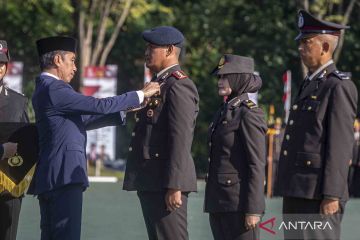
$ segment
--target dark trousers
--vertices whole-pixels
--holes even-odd
[[[138,192],[138,196],[140,201],[149,239],[150,240],[188,240],[187,221],[187,199],[188,194],[184,193],[182,195],[182,206],[178,209],[172,212],[166,210],[165,197],[165,192]]]
[[[358,166],[354,166],[352,170],[353,170],[352,177],[349,184],[350,185],[349,190],[351,196],[354,197],[359,198],[360,196],[360,167]]]
[[[19,219],[19,216],[21,208],[22,197],[18,198],[15,198],[8,194],[1,194],[0,197],[0,240],[16,240],[17,231]]]
[[[331,227],[327,227],[319,230],[319,228],[315,229],[311,229],[311,227],[303,228],[298,227],[298,229],[290,228],[287,229],[283,228],[284,232],[284,240],[290,239],[294,240],[298,239],[311,240],[340,240],[341,224],[343,215],[346,202],[340,201],[340,210],[336,213],[330,216],[320,216],[320,208],[321,200],[315,200],[298,198],[288,197],[283,197],[283,220],[286,224],[290,222],[297,222],[301,221],[313,223],[316,221],[318,222],[322,222],[322,226],[326,226],[327,223]]]
[[[223,213],[210,213],[209,216],[210,224],[214,240],[259,240],[259,229],[258,225],[255,229],[247,230],[245,227],[245,214],[238,212],[227,212]]]
[[[80,240],[81,230],[82,203],[83,199],[83,187],[80,185],[69,185],[62,188],[42,194],[38,196],[40,206],[41,220],[40,224],[41,232],[41,240]]]

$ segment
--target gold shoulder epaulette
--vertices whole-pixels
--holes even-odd
[[[243,104],[250,109],[256,108],[257,106],[255,103],[250,100],[246,100],[242,101]]]

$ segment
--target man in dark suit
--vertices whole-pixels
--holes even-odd
[[[22,124],[28,122],[28,117],[26,112],[27,106],[27,98],[23,95],[5,86],[3,79],[7,71],[10,58],[9,50],[6,41],[0,39],[0,126],[1,132],[9,131],[6,129],[1,129],[4,123]],[[16,238],[19,217],[21,206],[22,197],[17,197],[12,195],[7,191],[5,190],[5,183],[1,181],[0,186],[0,239],[9,240],[15,240]]]
[[[149,239],[170,239],[174,240],[188,239],[187,224],[187,202],[188,194],[197,190],[195,168],[191,153],[191,148],[196,118],[199,110],[198,104],[199,98],[196,86],[180,68],[178,60],[184,39],[182,33],[175,28],[164,26],[155,28],[143,32],[143,37],[147,44],[145,55],[146,66],[156,74],[152,81],[161,83],[161,95],[151,98],[147,106],[136,114],[136,125],[132,134],[133,138],[129,150],[130,151],[127,163],[123,189],[131,191],[137,191],[141,205]]]
[[[101,99],[84,96],[74,91],[68,83],[71,81],[76,71],[75,60],[76,54],[76,40],[68,37],[49,37],[36,41],[40,60],[41,74],[36,80],[36,85],[33,97],[33,102],[38,130],[40,147],[39,160],[33,179],[28,192],[38,196],[41,214],[41,239],[62,240],[79,240],[81,231],[82,193],[88,186],[85,149],[86,143],[86,130],[112,125],[118,125],[123,122],[120,112],[133,109],[139,107],[145,97],[149,97],[160,90],[159,85],[154,83],[146,85],[142,91],[131,92],[118,96]]]
[[[349,162],[352,157],[352,151],[354,139],[353,127],[357,105],[357,89],[347,73],[339,72],[336,68],[332,58],[341,30],[349,27],[317,19],[302,9],[298,16],[298,25],[300,33],[296,39],[299,43],[299,50],[300,56],[309,72],[302,84],[298,95],[292,108],[284,136],[279,166],[280,176],[279,182],[281,194],[283,198],[283,209],[284,217],[291,219],[295,214],[303,214],[303,218],[313,214],[316,220],[321,219],[319,214],[327,216],[332,225],[332,231],[321,231],[301,230],[295,233],[285,231],[285,239],[340,239],[340,225],[345,204],[348,199],[348,192],[347,179]]]

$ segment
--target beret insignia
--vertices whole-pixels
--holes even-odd
[[[218,69],[222,68],[224,66],[225,62],[225,59],[226,58],[222,57],[219,62],[218,65]]]
[[[302,14],[300,13],[299,12],[298,21],[298,27],[301,28],[304,26],[304,19]]]

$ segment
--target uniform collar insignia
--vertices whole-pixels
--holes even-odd
[[[325,77],[326,73],[327,75],[327,70],[326,69],[319,75],[318,79],[319,77],[320,79]]]
[[[167,72],[163,74],[160,79],[163,80],[167,77],[168,77],[169,73],[170,72]]]

